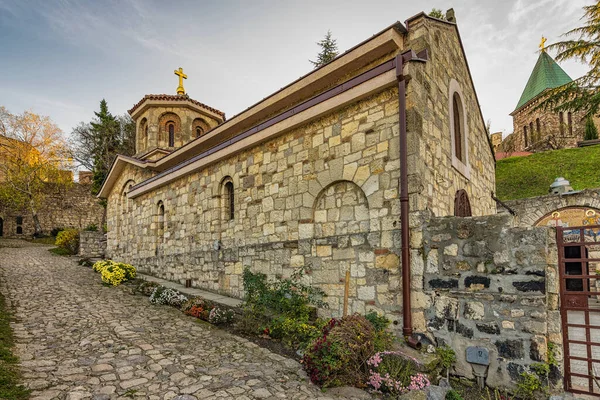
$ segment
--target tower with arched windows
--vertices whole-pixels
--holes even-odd
[[[549,90],[572,82],[571,78],[541,46],[541,52],[514,111],[510,114],[513,118],[513,134],[505,140],[501,150],[505,152],[528,151],[532,152],[572,147],[576,147],[578,142],[583,140],[585,128],[585,117],[583,112],[574,113],[566,111],[562,112],[557,112],[547,109],[538,108],[539,103],[543,101]]]
[[[212,129],[225,121],[224,113],[197,101],[191,98],[186,94],[169,95],[165,94],[151,94],[145,96],[128,111],[136,124],[136,158],[154,161],[159,159],[188,143],[202,136]]]

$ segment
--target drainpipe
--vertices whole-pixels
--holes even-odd
[[[400,167],[401,172],[400,179],[401,226],[401,256],[403,291],[402,295],[403,313],[403,335],[407,344],[412,347],[417,349],[421,348],[421,343],[418,339],[413,337],[410,291],[411,279],[410,250],[409,211],[408,177],[407,164],[407,140],[406,117],[406,82],[404,78],[403,71],[404,64],[411,61],[426,62],[429,57],[426,49],[417,55],[412,49],[396,56],[396,75],[398,83],[399,109],[399,123]]]

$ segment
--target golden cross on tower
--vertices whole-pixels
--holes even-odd
[[[539,46],[541,52],[545,52],[545,44],[547,40],[543,35],[541,41],[541,42]]]
[[[183,79],[187,79],[187,75],[183,73],[183,69],[180,67],[179,69],[174,71],[174,74],[179,76],[179,85],[177,89],[177,94],[180,95],[184,95],[185,93],[185,91],[183,85]]]

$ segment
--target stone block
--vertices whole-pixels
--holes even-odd
[[[445,247],[444,250],[444,255],[453,256],[457,256],[458,254],[458,245],[456,244],[452,244],[450,245]]]
[[[519,339],[507,339],[509,340],[497,341],[494,343],[498,351],[498,356],[508,359],[523,359],[525,355],[524,350],[523,341]]]
[[[480,320],[484,319],[485,313],[485,308],[483,304],[484,303],[471,301],[472,302],[466,302],[464,306],[464,312],[463,314],[465,318],[473,320]]]

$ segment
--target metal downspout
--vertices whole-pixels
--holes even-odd
[[[421,342],[413,337],[412,316],[412,312],[410,295],[411,275],[410,252],[409,207],[407,152],[406,102],[406,82],[403,73],[404,63],[412,61],[426,62],[428,58],[427,50],[424,50],[417,55],[413,50],[409,50],[396,56],[396,75],[398,83],[399,109],[399,125],[400,167],[401,173],[400,177],[401,229],[401,254],[402,276],[403,335],[408,345],[415,348],[421,348]]]

